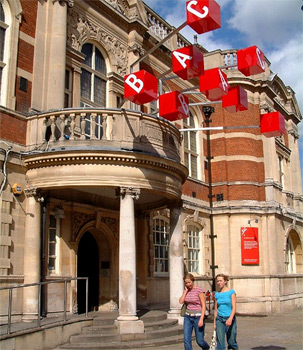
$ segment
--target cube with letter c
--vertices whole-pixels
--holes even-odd
[[[206,70],[203,75],[202,74],[199,78],[200,82],[199,88],[202,93],[204,93],[207,98],[212,101],[221,100],[223,95],[227,94],[229,89],[229,85],[227,81],[227,76],[222,70],[218,68],[213,68],[215,69]]]
[[[189,98],[178,91],[174,91],[169,93],[163,94],[159,96],[159,115],[164,118],[168,120],[173,121],[186,118],[189,116]]]
[[[265,58],[263,52],[256,46],[252,46],[247,48],[239,50],[237,52],[238,70],[244,74],[246,76],[248,76],[261,73],[265,71]]]
[[[157,99],[158,87],[158,81],[156,77],[144,70],[140,70],[140,71],[124,76],[124,98],[129,100],[139,105],[141,105],[153,101]]]
[[[234,113],[240,111],[247,110],[248,108],[247,91],[240,86],[236,86],[234,87],[230,87],[227,94],[223,96],[222,97],[222,107],[226,109],[229,112]]]
[[[204,73],[204,57],[202,52],[194,45],[189,45],[191,46],[186,46],[177,50],[173,51],[172,56],[172,60],[173,72],[183,79],[186,80],[194,78],[199,76]]]
[[[278,112],[269,112],[271,113],[262,114],[260,117],[260,125],[261,133],[265,135],[263,136],[270,137],[281,136],[282,134],[286,132],[285,125],[285,120],[282,114]]]
[[[218,3],[214,0],[192,0],[186,2],[187,23],[189,26],[199,34],[200,34],[217,29],[221,27],[221,18],[220,7]]]

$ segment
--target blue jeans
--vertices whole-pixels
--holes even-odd
[[[222,317],[218,315],[216,319],[216,323],[217,345],[217,350],[224,350],[226,349],[225,344],[225,334],[226,336],[228,345],[228,349],[238,349],[238,345],[236,340],[237,330],[237,326],[236,317],[234,317],[231,326],[226,326],[225,322],[229,318],[227,317]]]
[[[198,327],[198,323],[200,318],[200,316],[191,316],[185,315],[184,320],[184,349],[187,350],[192,350],[192,334],[193,328],[195,331],[195,335],[197,344],[204,350],[208,350],[210,348],[209,347],[208,343],[204,341],[204,334],[205,324],[204,322],[202,327]]]

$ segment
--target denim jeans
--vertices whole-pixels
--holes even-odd
[[[185,315],[184,320],[184,349],[187,350],[192,350],[192,334],[193,328],[195,331],[195,335],[197,344],[204,350],[208,350],[209,348],[208,342],[204,341],[204,336],[205,322],[202,327],[198,327],[198,323],[200,318],[200,316],[191,316]]]
[[[217,350],[224,350],[226,349],[225,344],[225,334],[226,336],[228,345],[228,349],[238,349],[238,345],[236,340],[237,330],[237,326],[236,317],[234,317],[231,326],[226,326],[225,322],[229,318],[227,317],[222,317],[218,315],[216,319],[216,323],[217,345]]]

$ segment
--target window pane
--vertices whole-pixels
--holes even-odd
[[[4,53],[4,49],[5,33],[5,29],[0,27],[0,61],[3,61]]]
[[[94,102],[100,105],[101,106],[105,106],[106,88],[106,82],[100,78],[96,76],[95,75],[94,86]]]
[[[196,139],[196,133],[194,132],[189,132],[190,136],[190,149],[191,151],[196,153],[197,152]]]
[[[169,238],[169,232],[168,234],[169,228],[167,222],[161,219],[156,218],[158,219],[154,219],[153,224],[154,258],[154,271],[159,273],[160,272],[168,272],[168,256],[169,248],[168,250]]]
[[[90,100],[91,98],[91,73],[83,69],[82,68],[81,81],[81,96],[85,98]]]
[[[197,172],[197,157],[196,157],[192,155],[191,156],[191,176],[195,178],[199,177],[196,175],[198,175]]]
[[[96,47],[95,49],[95,70],[100,72],[105,75],[106,75],[106,68],[105,61],[102,55],[98,49]]]
[[[5,22],[5,16],[3,8],[2,3],[0,3],[0,21]]]
[[[92,44],[84,44],[81,51],[83,53],[86,55],[84,62],[84,64],[90,67],[92,67],[92,51],[93,47]]]

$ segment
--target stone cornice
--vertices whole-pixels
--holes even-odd
[[[181,179],[182,183],[186,180],[187,174],[187,169],[182,165],[170,160],[146,156],[146,159],[143,155],[121,154],[101,154],[97,152],[86,152],[74,153],[69,152],[63,154],[47,153],[29,156],[24,159],[25,166],[29,169],[33,169],[50,167],[83,164],[105,164],[125,166],[151,168],[167,172],[172,173]]]

